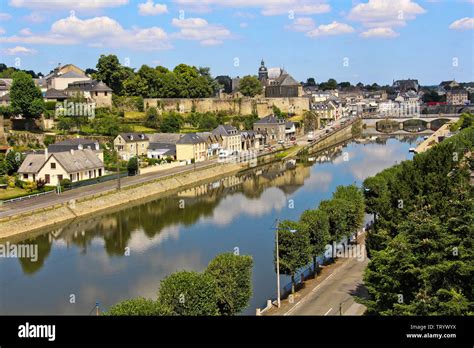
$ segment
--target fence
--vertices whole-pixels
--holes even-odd
[[[55,192],[55,190],[49,190],[51,191],[42,192],[34,194],[23,196],[6,200],[0,200],[0,204],[9,203],[28,199],[36,197],[41,196]]]

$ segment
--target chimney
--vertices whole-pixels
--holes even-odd
[[[47,160],[49,156],[48,152],[48,148],[45,148],[44,152],[45,156],[45,162]]]
[[[100,148],[100,146],[98,142],[96,142],[95,145],[95,150],[97,150],[97,152]]]
[[[71,155],[74,155],[74,149],[71,149],[70,151]]]

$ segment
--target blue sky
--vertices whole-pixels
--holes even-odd
[[[22,69],[48,72],[59,63],[72,63],[84,68],[95,67],[100,54],[116,54],[123,63],[138,69],[142,64],[161,65],[171,68],[180,63],[210,67],[213,75],[243,76],[256,73],[263,57],[268,67],[283,67],[300,82],[314,76],[318,82],[333,78],[339,81],[390,84],[393,79],[416,78],[424,85],[437,84],[442,80],[474,81],[474,0],[286,0],[48,0],[0,0],[0,61],[8,65],[19,64]]]

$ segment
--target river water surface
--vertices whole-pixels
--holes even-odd
[[[328,150],[315,163],[292,165],[288,163],[272,164],[191,189],[172,196],[144,203],[51,229],[22,243],[38,245],[38,260],[0,258],[0,314],[90,314],[97,301],[104,311],[116,302],[138,296],[155,298],[160,280],[175,271],[184,270],[202,271],[217,254],[238,249],[240,253],[253,256],[253,296],[244,314],[255,314],[256,307],[264,307],[267,299],[276,297],[276,276],[273,265],[274,229],[275,219],[297,219],[304,210],[316,207],[321,200],[328,199],[338,185],[360,184],[365,178],[412,156],[408,151],[419,138],[405,136],[396,138],[379,138],[366,143],[351,143]],[[290,281],[286,276],[282,276],[282,286]]]

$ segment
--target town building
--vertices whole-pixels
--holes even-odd
[[[417,92],[419,91],[419,85],[418,80],[414,79],[408,79],[406,80],[398,80],[394,81],[392,86],[396,91],[397,92],[407,92],[411,90]]]
[[[223,149],[224,140],[222,136],[219,134],[214,134],[211,132],[197,132],[199,133],[195,133],[205,141],[207,145],[208,152],[207,154],[208,158],[214,157],[218,155],[221,149]]]
[[[68,64],[63,66],[59,66],[56,68],[49,74],[44,77],[40,83],[44,88],[48,89],[65,90],[71,82],[72,83],[82,81],[89,81],[92,79],[88,76],[87,76],[83,70],[72,64]]]
[[[265,143],[262,140],[261,134],[256,133],[258,132],[248,130],[250,131],[243,131],[240,133],[241,137],[241,148],[243,151],[258,150],[260,149],[260,144],[261,144]]]
[[[147,157],[151,159],[166,159],[170,158],[174,160],[176,160],[176,144],[168,143],[150,143],[147,150]]]
[[[312,104],[312,111],[316,114],[319,119],[326,120],[335,120],[339,119],[342,115],[342,105],[332,100],[322,103],[316,103]]]
[[[117,136],[114,140],[114,148],[118,153],[119,157],[124,160],[128,160],[133,157],[147,156],[148,152],[148,147],[150,142],[148,136],[142,133],[122,133]]]
[[[443,81],[439,84],[438,89],[438,95],[445,95],[448,90],[455,89],[459,87],[460,85],[455,80],[451,80],[449,81]]]
[[[241,137],[238,131],[234,126],[228,125],[220,125],[212,131],[212,134],[221,136],[223,140],[222,148],[226,150],[230,150],[232,152],[241,150]]]
[[[301,97],[304,93],[302,84],[298,82],[288,73],[283,69],[279,68],[275,68],[267,69],[263,60],[262,59],[261,65],[258,71],[258,77],[261,83],[264,88],[265,97],[270,98],[278,98]]]
[[[187,133],[179,139],[176,145],[176,157],[178,161],[186,161],[187,163],[203,161],[207,159],[207,155],[208,151],[207,144],[205,140],[195,133]]]
[[[105,84],[101,81],[91,80],[86,81],[80,81],[69,83],[65,91],[66,94],[71,97],[76,96],[78,93],[85,98],[88,103],[95,103],[96,107],[112,107],[112,89]]]
[[[446,93],[446,100],[448,105],[464,105],[469,104],[469,96],[468,91],[462,88],[456,88],[454,89],[448,90]]]
[[[72,150],[64,152],[49,153],[47,148],[44,153],[36,154],[28,154],[18,170],[21,179],[25,181],[31,181],[35,182],[39,180],[44,180],[47,186],[55,186],[59,184],[61,180],[68,179],[72,182],[96,178],[103,176],[105,172],[103,162],[92,149]]]
[[[269,115],[255,122],[253,126],[253,130],[259,133],[263,133],[267,134],[266,141],[269,144],[274,144],[280,141],[284,141],[286,136],[286,124],[284,119],[277,118],[273,115]]]

